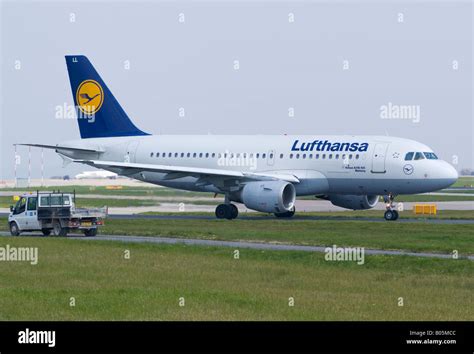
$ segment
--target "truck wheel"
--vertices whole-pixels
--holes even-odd
[[[56,236],[67,236],[68,231],[67,228],[64,228],[62,227],[60,222],[56,220],[53,224],[53,235]]]
[[[43,235],[45,236],[49,236],[51,234],[51,230],[49,229],[43,229],[41,230]]]
[[[88,237],[92,237],[97,235],[97,228],[92,228],[94,229],[88,229],[84,230],[84,235]]]
[[[11,222],[10,225],[10,232],[12,236],[18,236],[20,235],[20,231],[18,226],[16,222]]]

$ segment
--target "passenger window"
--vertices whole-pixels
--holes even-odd
[[[153,157],[154,155],[154,153],[152,151],[150,154],[150,157]]]
[[[319,159],[319,154],[316,154],[315,157],[317,159]]]
[[[280,159],[284,158],[283,157],[283,154],[280,154]]]
[[[212,153],[212,158],[216,157],[215,156],[215,153]]]
[[[29,197],[27,206],[27,210],[36,210],[37,208],[37,197]]]
[[[424,159],[424,157],[422,153],[420,152],[416,152],[414,160],[420,160]]]
[[[407,161],[411,161],[413,158],[414,152],[408,152],[405,157],[406,162]]]
[[[291,160],[293,158],[293,154],[291,154],[289,156]]]
[[[160,155],[160,153],[158,151],[156,154],[157,159]]]
[[[262,155],[263,160],[265,157],[266,159],[266,154],[264,152]]]

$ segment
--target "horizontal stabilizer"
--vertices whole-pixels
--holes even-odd
[[[45,148],[49,149],[62,150],[74,151],[81,152],[102,153],[105,151],[101,150],[100,150],[84,148],[71,147],[55,145],[37,144],[15,144],[13,145],[22,146],[27,146]]]

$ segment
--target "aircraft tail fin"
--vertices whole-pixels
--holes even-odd
[[[76,111],[78,115],[78,121],[81,138],[90,138],[150,135],[137,128],[127,115],[106,85],[88,59],[82,55],[65,56]]]

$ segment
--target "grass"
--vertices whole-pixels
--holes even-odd
[[[434,195],[418,194],[413,195],[400,195],[396,197],[395,202],[432,202],[453,201],[474,201],[474,195],[470,196],[463,196],[441,195]]]
[[[148,196],[184,196],[188,197],[197,196],[203,197],[204,196],[212,197],[214,195],[210,193],[191,192],[162,187],[153,187],[150,183],[148,187],[124,186],[120,189],[108,189],[104,186],[86,186],[74,185],[57,187],[59,186],[52,186],[25,188],[2,188],[0,191],[13,191],[24,192],[49,191],[60,189],[63,193],[73,193],[74,191],[78,194],[92,194],[108,196],[111,195]]]
[[[100,198],[82,198],[76,197],[76,207],[102,207],[107,205],[109,207],[127,207],[150,206],[159,206],[160,204],[157,200],[138,200],[131,197],[130,199],[126,199]],[[8,208],[16,203],[11,196],[0,196],[0,207],[4,208]]]
[[[440,195],[418,194],[411,195],[397,195],[394,202],[432,202],[453,201],[474,201],[474,193],[472,196],[452,195]],[[319,199],[312,196],[303,196],[296,199],[308,200],[312,200]],[[451,191],[446,191],[447,193]]]
[[[233,259],[233,249],[175,245],[125,244],[117,242],[85,241],[57,238],[1,237],[0,246],[39,247],[39,262],[35,266],[21,262],[0,262],[0,320],[277,320],[473,320],[474,262],[465,260],[446,260],[396,256],[366,256],[364,265],[348,262],[326,262],[322,253],[240,250],[240,260]],[[288,307],[288,298],[293,296],[295,307]],[[124,259],[124,250],[130,250],[130,260]],[[179,297],[184,297],[185,307],[178,306]],[[71,297],[75,297],[75,307],[69,306]],[[403,297],[404,307],[398,306],[399,297]]]
[[[60,190],[66,193],[71,193],[75,190],[77,195],[88,194],[103,195],[105,199],[108,196],[130,196],[130,201],[135,196],[176,197],[202,197],[213,198],[213,193],[183,191],[165,187],[147,186],[142,187],[132,186],[123,186],[120,190],[108,189],[104,186],[76,186],[75,185],[62,187]],[[461,196],[416,194],[414,195],[403,195],[397,196],[396,202],[414,202],[451,201],[474,201],[474,196]],[[37,188],[4,188],[0,190],[1,191],[35,192],[36,190],[45,191],[49,191],[59,188],[54,186],[49,186]],[[474,185],[474,177],[462,177],[452,186],[457,186]],[[213,205],[218,203],[210,201],[196,201],[187,203],[202,205]],[[298,197],[298,199],[313,200],[315,196],[305,196],[303,197]],[[150,205],[143,201],[133,201],[138,205]],[[0,207],[6,203],[2,202],[1,198],[10,198],[7,202],[10,203],[11,199],[10,197],[0,197]],[[472,191],[454,191],[455,193],[463,193],[472,194]],[[453,191],[441,191],[442,192],[453,193]]]
[[[154,236],[161,236],[217,240],[259,242],[269,242],[290,244],[324,246],[356,246],[376,249],[395,250],[404,250],[418,252],[436,252],[450,254],[456,249],[460,255],[474,255],[474,229],[472,224],[387,223],[383,222],[368,222],[333,220],[296,220],[292,221],[254,218],[250,220],[238,220],[229,221],[225,220],[203,219],[109,219],[99,232],[103,234]],[[8,226],[4,217],[0,222],[0,230],[7,231]]]
[[[474,186],[474,176],[462,176],[464,177],[460,177],[451,187],[461,187],[470,186]]]
[[[446,193],[463,194],[474,194],[474,190],[468,189],[466,190],[463,189],[459,190],[442,190],[438,192],[441,193]]]
[[[384,210],[348,210],[346,211],[335,211],[331,212],[327,211],[321,212],[305,212],[299,211],[291,220],[301,220],[307,217],[315,217],[335,219],[351,218],[357,220],[364,218],[373,218],[382,219]],[[427,220],[434,219],[469,220],[474,220],[474,210],[438,210],[436,215],[422,214],[414,214],[412,210],[407,210],[400,213],[400,219],[408,219]],[[140,213],[138,215],[152,215],[175,216],[182,216],[186,215],[193,216],[203,216],[215,218],[214,212],[158,212],[153,211]],[[250,212],[248,213],[241,213],[239,217],[243,216],[248,219],[260,219],[263,217],[273,217],[273,214],[268,214],[256,212]]]
[[[295,222],[282,220],[234,220],[230,222],[226,220],[190,220],[130,219],[128,220],[109,220],[100,232],[107,234],[161,236],[236,241],[251,241],[309,245],[326,246],[335,244],[339,246],[356,246],[379,249],[403,250],[450,253],[457,249],[460,254],[474,254],[474,229],[472,224],[452,225],[448,224],[406,223],[393,224],[370,222],[314,220],[303,220]]]

